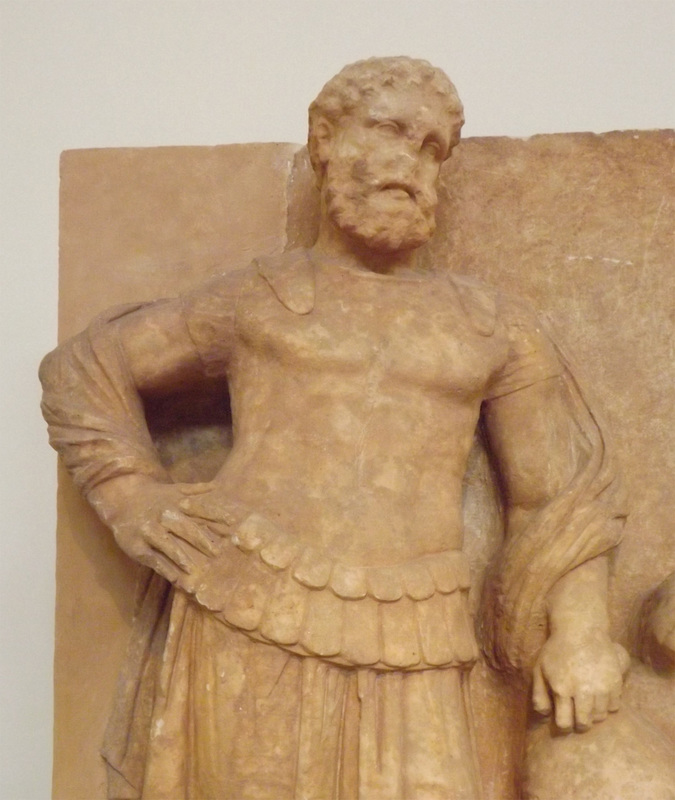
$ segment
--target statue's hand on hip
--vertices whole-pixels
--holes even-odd
[[[147,476],[125,475],[114,479],[94,489],[87,497],[102,519],[111,529],[117,543],[125,553],[135,560],[151,568],[170,581],[185,587],[189,586],[191,576],[196,576],[218,549],[218,541],[225,531],[190,514],[184,503],[186,499],[207,494],[213,489],[212,483],[163,483]]]
[[[575,631],[555,631],[542,647],[533,671],[533,704],[536,711],[544,716],[554,713],[555,723],[560,730],[567,731],[574,729],[581,731],[589,729],[593,723],[605,719],[609,712],[618,711],[624,676],[631,661],[624,648],[611,640],[607,632],[596,627]]]

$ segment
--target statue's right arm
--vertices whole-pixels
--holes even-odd
[[[49,425],[51,443],[56,448],[81,491],[113,533],[118,544],[129,556],[159,572],[173,582],[183,583],[199,564],[215,552],[218,526],[206,526],[181,510],[181,503],[188,496],[209,490],[210,485],[173,483],[159,461],[146,425],[141,396],[171,392],[200,382],[205,376],[204,360],[190,326],[192,310],[213,306],[208,294],[200,305],[200,292],[185,298],[158,302],[99,317],[87,330],[62,345],[46,357],[39,372],[44,387],[43,410]],[[225,353],[231,344],[234,295],[219,299],[219,348]]]
[[[184,319],[182,302],[177,299],[149,304],[130,314],[124,315],[113,323],[118,330],[110,333],[116,336],[123,351],[125,361],[135,388],[141,394],[170,391],[194,384],[203,379],[203,368]]]
[[[155,569],[173,582],[181,582],[182,572],[186,577],[195,568],[200,556],[213,555],[215,543],[206,528],[192,520],[181,511],[179,503],[187,493],[204,491],[204,485],[176,484],[144,474],[126,474],[101,483],[90,490],[87,498],[102,519],[113,531],[116,541],[129,556]],[[114,334],[118,339],[135,390],[139,395],[171,392],[200,382],[204,378],[202,365],[184,320],[181,301],[173,300],[148,306],[117,321],[118,330]]]

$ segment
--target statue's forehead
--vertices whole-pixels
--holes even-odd
[[[355,114],[364,119],[383,120],[403,120],[431,125],[435,123],[446,125],[449,114],[447,99],[429,87],[417,87],[395,86],[384,87],[368,96],[364,97]]]

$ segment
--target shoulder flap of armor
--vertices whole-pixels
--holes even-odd
[[[267,282],[280,302],[289,310],[300,315],[308,314],[313,310],[315,301],[315,283],[314,268],[305,250],[296,249],[276,256],[269,256],[256,259],[255,263],[259,273]]]
[[[490,336],[495,332],[497,313],[496,292],[473,278],[452,274],[450,279],[458,294],[462,308],[469,318],[475,331],[483,336]]]

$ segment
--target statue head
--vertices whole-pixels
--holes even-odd
[[[448,116],[450,145],[446,158],[450,155],[452,149],[459,141],[464,120],[463,107],[454,85],[443,71],[424,60],[401,56],[397,57],[376,57],[356,62],[346,66],[326,83],[309,108],[308,148],[311,162],[315,172],[320,179],[323,169],[318,143],[320,138],[318,125],[323,119],[337,127],[344,118],[353,114],[355,109],[373,99],[384,89],[407,90],[435,93],[445,106]]]
[[[374,250],[393,251],[412,249],[426,242],[435,229],[436,186],[441,166],[457,143],[464,120],[462,104],[453,85],[444,73],[425,61],[402,57],[369,59],[347,66],[326,84],[310,107],[308,149],[321,191],[325,214],[342,233]]]

